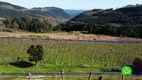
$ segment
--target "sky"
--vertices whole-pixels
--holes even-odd
[[[99,8],[100,9],[116,8],[122,7],[130,4],[142,4],[142,0],[0,0],[2,1],[11,3],[17,5],[25,7],[29,9],[35,7],[58,7],[64,9],[70,9],[83,10],[87,10]]]

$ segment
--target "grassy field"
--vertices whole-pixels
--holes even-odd
[[[6,39],[0,38],[0,72],[59,72],[61,68],[62,69],[65,69],[66,72],[92,72],[109,71],[113,68],[117,67],[121,68],[123,66],[127,64],[131,65],[133,61],[135,58],[139,58],[142,59],[142,44],[129,44],[119,43],[99,42],[76,42],[58,41],[54,41],[48,40],[50,41],[38,40],[30,40],[10,39]],[[34,66],[26,68],[19,68],[16,66],[11,65],[8,63],[12,62],[16,62],[18,57],[20,57],[20,60],[23,61],[28,61],[28,57],[27,50],[33,43],[34,45],[38,44],[42,45],[45,51],[44,58],[44,60],[39,62],[38,65],[39,66]]]

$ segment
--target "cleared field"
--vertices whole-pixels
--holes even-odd
[[[142,41],[142,39],[129,38],[125,37],[120,37],[122,38],[118,37],[115,37],[103,35],[88,34],[83,34],[79,32],[61,32],[47,33],[37,33],[23,32],[0,32],[0,36],[4,36],[19,37],[23,37],[28,38],[26,37],[30,37],[34,38],[32,37],[41,38],[53,38],[66,39],[81,40],[120,40],[135,41]]]
[[[113,68],[120,68],[125,65],[131,65],[133,61],[135,58],[139,58],[142,59],[142,44],[135,44],[121,43],[101,42],[74,42],[64,41],[44,40],[34,40],[16,39],[4,38],[0,38],[0,72],[56,72],[60,71],[60,69],[64,68],[66,72],[100,72],[109,71]],[[33,43],[34,45],[38,44],[42,45],[45,51],[44,58],[44,60],[38,63],[38,66],[34,66],[25,68],[20,68],[16,66],[11,65],[8,63],[15,62],[16,62],[18,57],[20,57],[20,60],[23,61],[28,61],[28,57],[27,50]]]

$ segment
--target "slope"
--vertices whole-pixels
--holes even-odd
[[[70,16],[62,9],[55,7],[50,7],[36,8],[29,9],[19,6],[15,5],[5,2],[0,2],[0,15],[1,13],[0,17],[7,18],[12,18],[27,17],[51,17],[57,19],[58,21],[60,20],[64,22],[65,21],[69,20],[70,18]]]
[[[109,9],[104,10],[100,9],[96,9],[92,10],[82,13],[79,15],[75,17],[66,23],[67,24],[62,25],[62,30],[69,31],[87,31],[89,33],[97,34],[101,34],[117,36],[121,36],[136,37],[142,37],[142,5],[129,5],[124,7],[116,9],[117,10]]]

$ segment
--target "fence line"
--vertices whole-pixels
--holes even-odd
[[[105,73],[105,75],[110,74],[120,74],[120,72],[65,72],[62,74],[73,74],[71,75],[76,74],[74,75],[81,74],[91,74],[89,73],[96,75],[102,75],[100,74],[104,75]],[[59,75],[62,73],[58,72],[33,72],[30,74],[41,75],[53,75],[51,74]],[[0,75],[4,75],[17,74],[27,74],[27,72],[1,72]]]
[[[141,80],[142,78],[141,76],[138,77],[137,75],[142,75],[142,72],[133,72],[134,75],[129,76],[125,76],[121,75],[121,72],[62,72],[64,73],[60,72],[33,72],[30,74],[34,75],[31,77],[34,79],[43,79],[47,80],[45,79],[52,80],[60,80],[58,79],[65,80],[73,80],[71,79],[75,80],[79,80],[77,79],[82,80],[101,80],[105,79],[110,80],[126,80],[124,79],[128,80],[132,80],[136,79]],[[10,76],[8,77],[12,76],[16,76],[14,77],[20,79],[22,78],[26,78],[27,74],[27,72],[2,72],[1,71],[0,76]],[[99,78],[103,78],[104,79],[99,79]]]
[[[116,75],[119,75],[120,74],[121,76],[121,72],[65,72],[62,74],[66,74],[69,75],[67,74],[72,75],[85,74],[99,75],[114,75],[112,74]],[[60,75],[61,73],[62,72],[31,72],[31,74],[40,75],[54,75],[52,74],[56,75]],[[14,75],[27,74],[27,72],[0,72],[0,75]],[[142,72],[133,72],[134,75],[142,75]]]

